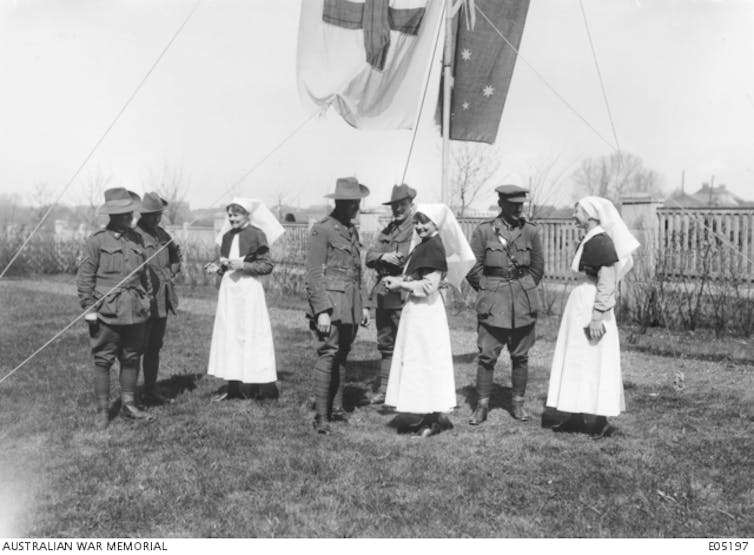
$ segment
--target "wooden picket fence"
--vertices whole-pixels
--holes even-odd
[[[657,221],[651,238],[644,241],[639,257],[650,258],[657,272],[667,278],[694,278],[704,276],[711,279],[735,279],[754,282],[754,208],[689,208],[683,209],[660,207],[657,211]],[[16,262],[10,274],[75,272],[82,241],[61,240],[46,234],[34,238]],[[570,264],[581,234],[572,219],[540,219],[535,222],[539,229],[545,260],[545,275],[549,280],[567,281],[573,278]],[[272,247],[272,257],[275,263],[285,266],[287,272],[295,274],[302,272],[305,263],[309,229],[307,223],[285,223],[286,233]],[[183,249],[185,264],[195,266],[198,273],[203,265],[214,257],[214,230],[207,228],[189,228],[185,230],[170,230]],[[12,254],[21,244],[23,233],[5,233],[0,236],[0,263],[9,260]],[[459,223],[468,239],[484,217],[459,218]],[[367,247],[374,243],[375,233],[362,233],[362,242]]]
[[[689,208],[683,209],[662,207],[657,209],[656,230],[651,238],[646,238],[637,259],[651,259],[651,264],[665,277],[697,278],[703,275],[714,280],[733,277],[754,282],[754,208],[737,209],[715,208]],[[537,219],[545,260],[545,277],[559,282],[573,279],[570,264],[582,233],[571,218]],[[304,223],[283,224],[287,232],[272,247],[273,261],[295,268],[305,264],[309,225]],[[473,231],[485,218],[467,217],[458,219],[465,234],[469,239]],[[373,243],[375,233],[362,233],[361,240],[367,247]],[[212,246],[198,249],[204,259],[212,256]]]
[[[699,277],[704,276],[714,279],[734,278],[754,282],[754,208],[686,208],[682,209],[663,207],[657,209],[658,227],[655,249],[658,255],[656,265],[659,272],[668,277]]]

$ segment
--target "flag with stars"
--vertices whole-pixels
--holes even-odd
[[[475,17],[457,17],[456,25],[457,29],[454,43],[453,78],[451,98],[450,138],[455,140],[483,142],[491,144],[495,142],[523,31],[530,0],[475,0],[466,2],[462,10],[476,10]]]
[[[297,78],[300,99],[307,109],[332,107],[352,126],[364,129],[409,129],[414,126],[442,15],[443,0],[302,0],[297,52]]]

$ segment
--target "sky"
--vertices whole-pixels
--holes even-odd
[[[0,194],[15,194],[28,203],[40,188],[66,203],[86,203],[87,189],[96,176],[111,176],[110,184],[144,192],[153,188],[151,178],[166,168],[182,175],[187,199],[193,209],[227,203],[233,194],[301,206],[321,203],[338,176],[355,175],[373,191],[365,206],[374,206],[389,199],[391,186],[400,181],[407,157],[411,131],[361,131],[348,127],[333,110],[311,120],[300,102],[296,85],[296,48],[300,0],[200,0],[196,11],[109,132],[105,132],[197,1],[193,0],[0,0]],[[754,198],[754,0],[582,0],[621,149],[641,157],[647,167],[661,173],[668,191],[680,186],[683,171],[687,193],[712,178],[743,198]],[[495,148],[503,161],[496,181],[522,183],[539,168],[555,165],[554,173],[569,176],[582,159],[611,154],[612,132],[578,0],[532,0]],[[434,106],[421,121],[406,179],[426,202],[440,200],[440,136],[433,122]],[[571,203],[574,194],[566,177],[551,198],[558,204]],[[479,208],[495,203],[491,191],[476,202]],[[95,146],[95,152],[69,187],[64,189]],[[233,191],[228,188],[254,169]]]

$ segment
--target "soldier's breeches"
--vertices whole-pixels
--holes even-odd
[[[344,325],[335,322],[331,327],[329,336],[324,339],[317,350],[318,358],[314,367],[314,382],[316,409],[318,414],[323,417],[327,417],[334,405],[337,409],[342,407],[342,396],[345,377],[345,362],[356,333],[356,327],[350,324]]]
[[[95,364],[97,366],[109,369],[117,358],[122,366],[134,366],[138,368],[139,360],[143,350],[145,323],[129,325],[109,325],[99,321],[95,332],[90,335],[90,343]]]
[[[160,351],[163,345],[163,340],[166,330],[167,318],[157,318],[148,320],[146,324],[145,333],[144,350],[142,360],[142,365],[144,376],[144,381],[145,389],[152,389],[155,385],[159,369]]]
[[[402,309],[382,309],[378,308],[376,311],[377,343],[378,350],[381,354],[380,373],[375,384],[379,391],[384,393],[387,386],[392,360],[393,352]]]
[[[524,397],[528,376],[528,352],[535,342],[535,326],[531,325],[516,329],[499,328],[478,324],[478,346],[479,352],[477,374],[477,393],[481,399],[488,398],[492,389],[494,367],[504,346],[508,348],[511,358],[512,367],[511,374],[513,396]]]
[[[492,328],[479,323],[478,328],[478,353],[479,351],[478,362],[479,368],[483,368],[492,371],[506,342],[506,336],[505,332],[510,331],[499,328]]]
[[[99,321],[90,333],[90,343],[94,359],[94,371],[95,393],[99,402],[109,397],[110,383],[110,369],[115,360],[119,360],[121,368],[120,377],[120,383],[122,395],[130,396],[131,402],[136,388],[136,381],[138,376],[139,360],[142,352],[144,339],[144,324],[138,324],[121,326],[117,325],[109,325]]]

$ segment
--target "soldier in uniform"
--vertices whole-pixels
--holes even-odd
[[[105,203],[102,209],[110,218],[108,225],[87,238],[77,276],[77,289],[81,306],[89,311],[84,317],[89,324],[91,349],[94,357],[94,378],[98,412],[97,423],[100,428],[105,428],[109,421],[110,368],[117,357],[120,363],[121,413],[126,418],[149,420],[153,417],[136,406],[135,393],[139,367],[139,358],[143,350],[145,324],[150,314],[151,283],[144,262],[146,258],[140,235],[131,228],[134,211],[139,209],[139,196],[122,188],[114,188],[104,191]]]
[[[503,185],[497,188],[501,212],[495,219],[483,222],[473,232],[470,244],[477,260],[466,279],[477,292],[478,342],[479,353],[476,386],[479,401],[469,423],[475,426],[485,421],[489,410],[489,399],[492,387],[494,367],[503,347],[507,346],[511,358],[512,406],[512,416],[521,422],[529,419],[524,407],[524,398],[528,375],[528,352],[535,342],[535,322],[542,303],[538,286],[544,273],[544,261],[539,233],[536,227],[521,216],[527,191],[515,185]]]
[[[313,225],[309,239],[305,283],[309,305],[307,316],[311,327],[319,336],[318,358],[314,368],[316,416],[313,425],[318,433],[325,434],[330,432],[329,421],[345,421],[342,402],[346,359],[357,333],[359,324],[368,326],[369,318],[362,278],[359,235],[353,221],[358,213],[361,199],[369,194],[369,189],[352,177],[337,179],[335,192],[326,196],[335,200],[335,207],[332,213]]]
[[[381,232],[377,238],[376,243],[366,254],[366,266],[377,271],[377,283],[370,296],[370,304],[376,306],[377,345],[381,356],[380,372],[374,385],[376,392],[370,399],[373,404],[384,404],[387,384],[391,366],[394,346],[402,309],[407,297],[407,291],[389,291],[383,281],[384,276],[401,276],[408,257],[413,231],[413,221],[415,190],[404,183],[393,187],[390,201],[382,204],[391,206],[393,219]]]
[[[159,405],[170,402],[157,388],[156,384],[159,367],[159,359],[166,328],[168,312],[176,313],[178,301],[173,280],[175,275],[180,271],[181,257],[180,248],[160,225],[162,213],[167,203],[156,192],[144,194],[140,210],[140,216],[136,229],[141,237],[148,262],[148,270],[153,292],[150,315],[146,323],[144,350],[142,358],[142,365],[144,380],[143,402]]]

